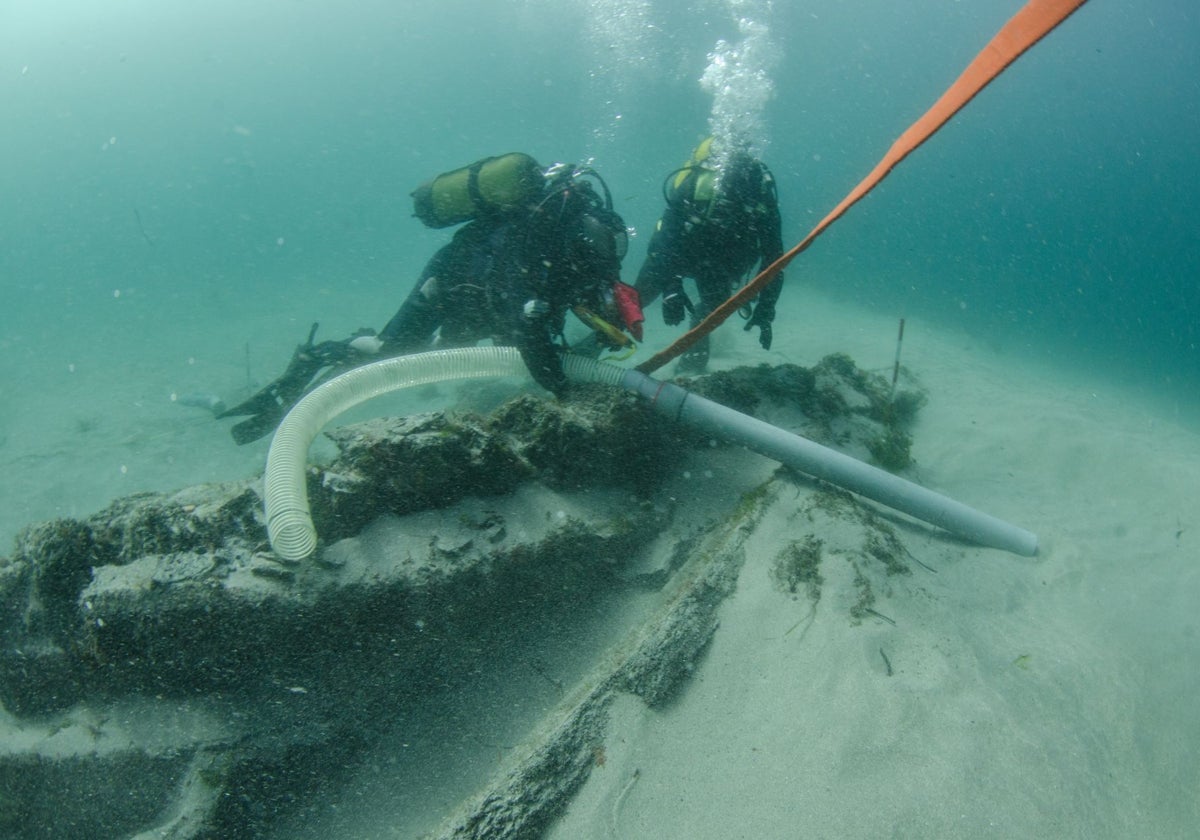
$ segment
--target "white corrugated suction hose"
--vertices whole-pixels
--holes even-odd
[[[281,422],[270,447],[264,477],[265,514],[271,547],[280,558],[298,562],[314,552],[318,540],[308,505],[306,474],[308,448],[324,426],[336,416],[376,396],[409,387],[443,381],[512,375],[528,375],[517,349],[510,347],[470,347],[389,358],[355,368],[317,387],[296,404]],[[566,365],[569,376],[578,381],[601,381],[618,384],[624,372],[621,368],[572,355]]]
[[[418,385],[453,379],[522,374],[525,367],[514,348],[478,347],[394,357],[358,367],[324,383],[308,394],[291,409],[278,427],[269,450],[264,476],[265,511],[269,538],[274,551],[283,559],[297,561],[308,557],[315,549],[318,540],[308,506],[306,475],[308,449],[320,430],[336,416],[369,399],[388,392]]]
[[[564,369],[572,381],[599,382],[622,387],[647,399],[655,410],[673,420],[733,442],[812,475],[984,545],[1028,556],[1037,552],[1036,535],[816,443],[637,372],[579,356],[566,355]],[[416,385],[449,380],[525,374],[526,369],[517,350],[507,347],[472,347],[391,358],[356,368],[318,387],[296,404],[281,423],[270,448],[263,482],[268,533],[273,550],[284,560],[300,561],[312,554],[318,541],[308,505],[306,477],[307,450],[321,429],[337,415],[375,396]]]

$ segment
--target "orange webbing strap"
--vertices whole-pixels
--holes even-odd
[[[711,332],[731,315],[753,299],[788,263],[802,252],[826,229],[879,183],[895,166],[930,137],[981,90],[1022,54],[1079,8],[1087,0],[1031,0],[1001,29],[930,109],[900,136],[873,170],[797,245],[778,259],[716,309],[699,324],[671,345],[636,367],[642,373],[651,373],[684,352],[701,338]]]

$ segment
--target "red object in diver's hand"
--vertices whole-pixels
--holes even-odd
[[[643,327],[644,317],[640,303],[640,298],[638,292],[633,286],[617,281],[613,287],[614,300],[619,313],[625,326],[631,335],[640,342],[643,338]]]

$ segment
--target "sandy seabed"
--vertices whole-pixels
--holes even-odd
[[[550,834],[557,838],[1191,837],[1200,823],[1200,649],[1196,604],[1200,602],[1200,434],[1168,411],[1094,372],[909,320],[902,362],[929,395],[914,431],[914,481],[1039,534],[1042,551],[1033,559],[956,544],[936,547],[936,573],[919,568],[875,607],[888,617],[853,625],[833,610],[817,611],[797,630],[797,603],[771,594],[765,559],[778,543],[795,537],[796,523],[774,508],[757,531],[735,593],[721,608],[719,631],[683,693],[665,708],[650,710],[631,697],[614,706],[607,755]],[[131,492],[246,477],[261,469],[267,442],[237,449],[222,422],[177,402],[180,394],[210,391],[235,399],[255,385],[241,352],[251,325],[234,318],[204,328],[76,341],[47,352],[17,324],[0,342],[9,372],[0,387],[0,553],[24,524],[60,516],[83,516]],[[890,373],[897,322],[796,287],[786,294],[774,350],[764,354],[750,335],[731,328],[716,339],[716,366],[786,361],[810,365],[829,352],[848,352],[862,367]],[[292,319],[267,325],[253,347],[263,366],[281,366],[308,326]],[[387,401],[372,411],[411,410],[454,403],[454,388]],[[695,493],[721,493],[722,488],[697,476]]]

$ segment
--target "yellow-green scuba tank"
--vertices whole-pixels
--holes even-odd
[[[687,204],[705,216],[711,207],[716,194],[717,171],[709,163],[712,153],[713,136],[709,136],[702,141],[693,152],[689,160],[684,166],[668,175],[664,187],[664,196],[668,204],[678,205]]]
[[[467,166],[441,174],[422,184],[412,193],[415,215],[428,227],[441,229],[482,216],[514,210],[537,202],[546,187],[543,168],[531,156],[521,153],[509,153],[500,156],[484,158]]]
[[[773,174],[767,167],[743,149],[737,149],[718,165],[712,153],[713,137],[709,136],[698,145],[685,166],[668,174],[663,185],[664,199],[668,205],[686,213],[694,220],[726,218],[730,211],[734,210],[734,219],[744,217],[747,211],[761,212],[778,202]],[[745,208],[738,214],[738,207]]]

